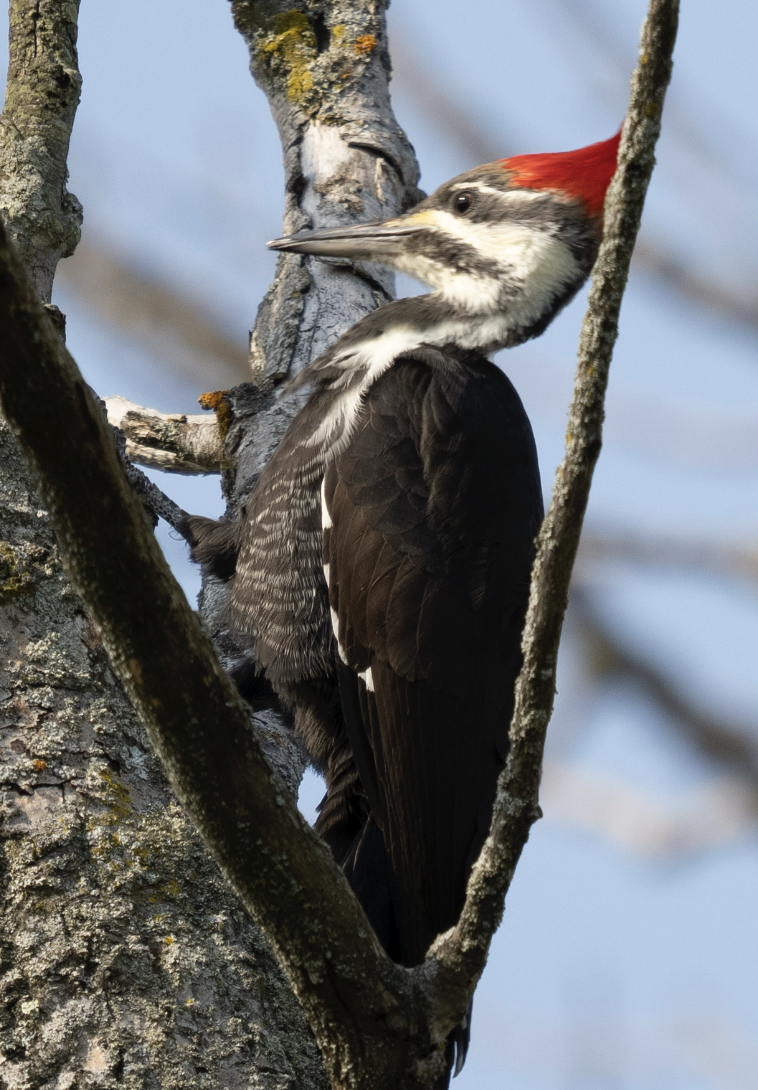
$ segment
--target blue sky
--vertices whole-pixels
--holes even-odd
[[[571,820],[547,805],[519,867],[490,964],[477,996],[470,1057],[456,1090],[753,1090],[758,1069],[758,842],[754,826],[741,825],[717,847],[656,857],[624,847],[602,822]],[[282,155],[265,100],[248,75],[246,49],[233,28],[226,0],[114,0],[98,5],[84,1],[81,12],[80,60],[85,86],[72,142],[70,186],[85,206],[85,238],[105,241],[133,263],[210,305],[233,337],[244,343],[274,266],[264,240],[280,234]],[[607,434],[587,518],[590,527],[754,547],[758,525],[758,364],[755,333],[720,319],[635,272],[625,301],[609,396]],[[480,127],[495,156],[575,147],[611,135],[623,115],[644,5],[640,0],[514,0],[510,1],[393,0],[390,35]],[[644,222],[648,236],[706,276],[758,297],[758,227],[752,204],[758,181],[755,66],[758,8],[742,0],[720,6],[689,0],[683,6],[674,77]],[[724,709],[758,739],[758,589],[743,579],[671,570],[671,566],[615,562],[595,567],[589,581],[594,602],[630,647],[651,657],[704,708]],[[723,783],[720,772],[695,751],[641,690],[615,682],[588,696],[578,644],[565,647],[549,758],[654,808],[686,807]],[[194,411],[199,392],[93,318],[79,300],[61,295],[72,353],[100,395],[118,393],[165,411]],[[560,458],[583,300],[576,301],[540,339],[500,357],[533,419],[546,490]],[[474,164],[432,110],[421,108],[399,58],[396,110],[418,153],[426,190]],[[162,486],[190,511],[213,513],[222,510],[216,479],[163,478]],[[163,542],[190,596],[197,586],[182,544],[161,530]],[[303,807],[312,807],[318,786],[309,780],[302,791]]]

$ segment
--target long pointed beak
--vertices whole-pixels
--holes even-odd
[[[301,232],[295,235],[274,240],[267,243],[268,248],[288,252],[380,262],[397,252],[398,241],[419,230],[422,225],[410,223],[410,216],[340,228],[329,228],[313,231]]]

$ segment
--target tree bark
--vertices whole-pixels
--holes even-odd
[[[23,260],[34,279],[41,300],[49,305],[57,262],[73,252],[79,240],[82,210],[77,198],[66,190],[68,145],[82,86],[76,50],[79,0],[9,0],[9,58],[5,102],[0,125],[0,210]]]
[[[97,629],[63,571],[50,519],[9,427],[0,420],[0,972],[0,1087],[13,1090],[35,1086],[156,1088],[239,1087],[324,1089],[327,1080],[311,1031],[265,940],[230,888],[171,791],[142,726],[109,663]],[[48,303],[57,260],[73,251],[79,236],[80,206],[65,189],[68,142],[81,87],[75,51],[78,2],[12,0],[10,11],[10,60],[5,108],[0,127],[0,209],[42,301]],[[279,762],[293,768],[301,757]]]
[[[0,643],[4,668],[0,674],[0,890],[0,1086],[7,1090],[31,1087],[176,1088],[254,1086],[272,1090],[323,1090],[327,1083],[304,1016],[262,936],[226,883],[170,789],[141,725],[110,666],[98,632],[62,570],[50,519],[31,483],[16,442],[4,423],[0,432],[1,587]]]

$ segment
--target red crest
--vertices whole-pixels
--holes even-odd
[[[500,160],[501,165],[512,174],[512,185],[535,189],[554,189],[582,199],[589,215],[598,216],[602,214],[606,191],[616,169],[621,129],[610,139],[568,152],[522,155]]]

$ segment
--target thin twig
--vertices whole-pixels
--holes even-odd
[[[472,873],[462,916],[456,927],[436,941],[427,960],[427,973],[445,981],[448,987],[437,989],[447,1003],[435,1012],[455,1024],[465,1009],[474,982],[483,970],[492,936],[502,917],[505,896],[532,823],[540,816],[538,798],[544,742],[554,700],[557,653],[571,576],[594,469],[601,447],[605,395],[610,361],[618,330],[618,317],[647,188],[654,165],[654,151],[660,129],[663,101],[670,77],[678,17],[678,0],[651,0],[642,34],[638,67],[633,74],[629,108],[623,131],[617,169],[606,200],[603,241],[595,268],[579,348],[579,357],[568,427],[565,458],[557,473],[552,502],[540,532],[523,643],[524,663],[516,688],[516,705],[510,729],[510,751],[506,767],[500,778],[490,834]]]

